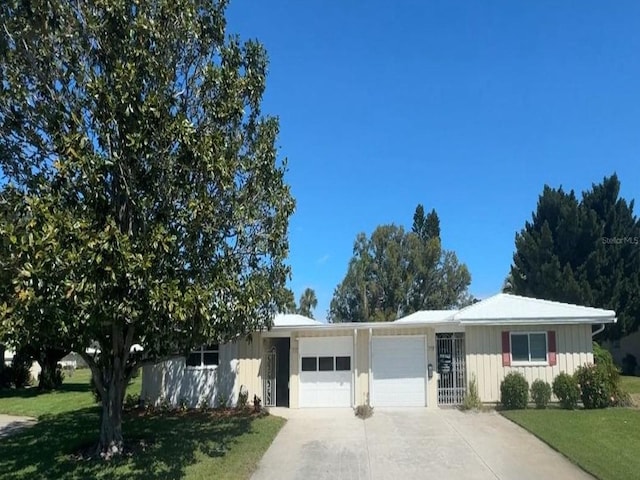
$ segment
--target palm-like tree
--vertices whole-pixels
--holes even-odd
[[[300,298],[299,303],[298,313],[308,317],[313,318],[312,310],[317,307],[317,298],[314,290],[310,288],[306,288],[302,294]]]

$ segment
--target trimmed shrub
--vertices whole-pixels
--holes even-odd
[[[238,395],[238,399],[237,401],[236,408],[239,410],[244,410],[247,408],[248,404],[249,394],[247,389],[246,389],[243,384],[240,388]]]
[[[466,393],[461,407],[464,410],[479,409],[483,406],[478,393],[477,383],[475,375],[472,376],[469,382],[468,388]]]
[[[601,365],[585,365],[578,368],[575,373],[576,380],[579,385],[581,393],[581,399],[583,404],[586,409],[606,408],[612,403],[611,392],[609,385],[609,380],[606,369]]]
[[[11,388],[13,381],[13,370],[11,366],[5,366],[0,371],[0,389],[6,389]]]
[[[17,388],[22,388],[32,384],[32,378],[30,370],[33,362],[29,356],[17,350],[12,360],[11,369],[11,383]]]
[[[44,390],[59,389],[63,383],[64,375],[62,371],[62,366],[58,363],[54,372],[49,369],[43,370],[39,373],[38,378],[39,387]]]
[[[527,407],[529,392],[529,386],[524,376],[516,372],[510,372],[503,380],[500,387],[501,395],[501,399],[500,401],[504,409],[524,409]]]
[[[562,408],[571,410],[576,408],[580,397],[580,390],[578,383],[574,377],[564,372],[562,372],[554,379],[552,387],[553,393],[558,399]]]
[[[632,354],[628,353],[622,360],[622,373],[625,375],[635,375],[637,367],[637,361],[636,357]]]
[[[535,404],[537,409],[545,409],[550,401],[552,392],[551,387],[548,383],[540,379],[536,379],[531,386],[531,397]]]

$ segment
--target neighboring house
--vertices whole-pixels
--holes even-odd
[[[619,366],[623,366],[625,357],[630,354],[634,356],[639,365],[640,363],[640,331],[636,331],[617,340],[608,340],[601,343],[603,347],[610,351],[615,362]]]
[[[248,392],[250,402],[256,394],[265,406],[312,407],[347,407],[369,402],[374,407],[410,406],[435,408],[440,405],[461,404],[469,379],[476,378],[482,402],[498,402],[500,383],[509,371],[520,371],[530,383],[539,378],[551,383],[559,372],[573,373],[578,366],[593,362],[592,343],[592,326],[616,322],[615,312],[611,311],[503,294],[499,294],[458,311],[420,311],[393,322],[324,324],[298,315],[277,315],[272,330],[254,333],[251,343],[243,340],[228,344],[206,346],[185,358],[175,359],[144,368],[142,397],[151,402],[166,401],[175,405],[182,402],[194,406],[203,402],[210,405],[235,404],[241,388]]]

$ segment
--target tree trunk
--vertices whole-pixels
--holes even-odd
[[[106,459],[123,453],[122,414],[124,395],[127,381],[125,377],[124,372],[118,369],[110,369],[113,371],[104,371],[103,382],[104,391],[102,395],[102,405],[100,435],[97,451],[98,455]]]

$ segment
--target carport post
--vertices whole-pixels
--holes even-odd
[[[372,329],[370,326],[369,330],[368,349],[368,398],[367,404],[372,407],[372,400],[373,396],[372,387]]]
[[[357,361],[358,356],[357,349],[357,330],[358,329],[354,328],[353,335],[353,367],[354,365],[352,376],[353,374],[352,387],[353,390],[352,395],[352,406],[355,408],[357,405],[357,379],[358,377],[357,372],[358,368]]]

